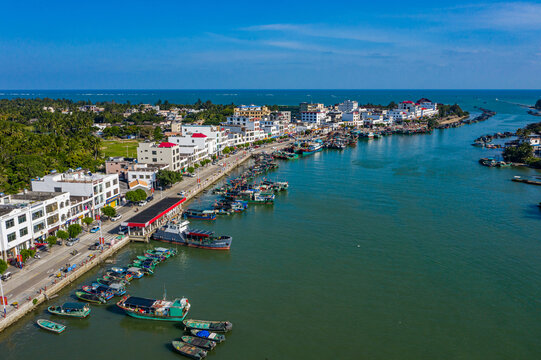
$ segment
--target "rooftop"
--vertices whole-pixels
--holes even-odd
[[[158,145],[159,148],[171,148],[176,146],[178,145],[170,142],[163,142]]]
[[[151,224],[172,210],[186,200],[186,198],[174,197],[167,197],[155,203],[149,207],[135,215],[127,221],[127,225],[131,227],[145,227]]]

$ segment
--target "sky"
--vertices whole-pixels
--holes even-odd
[[[29,1],[5,1],[0,12],[0,89],[328,89],[541,89],[541,2],[414,1],[280,1],[114,1]]]

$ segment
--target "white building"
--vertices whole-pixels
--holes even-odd
[[[161,170],[167,170],[169,166],[165,164],[132,164],[129,168],[127,172],[127,178],[128,184],[132,183],[133,181],[140,180],[144,181],[148,186],[150,188],[156,188],[156,177],[157,173]]]
[[[355,110],[359,107],[357,101],[347,100],[346,100],[343,102],[338,104],[338,110],[342,112],[343,113],[350,113]]]
[[[318,126],[326,122],[327,115],[326,112],[318,110],[319,111],[305,111],[301,112],[301,121],[304,123],[309,123],[318,125]]]
[[[196,133],[204,134],[209,138],[214,140],[215,144],[209,148],[209,155],[218,155],[222,154],[223,149],[229,146],[228,130],[221,126],[189,125],[185,125],[181,127],[182,135],[190,136]]]
[[[115,207],[119,202],[120,198],[119,179],[118,174],[96,174],[83,170],[77,170],[64,173],[53,173],[37,179],[32,179],[31,184],[33,191],[50,192],[68,192],[72,196],[92,197],[93,212],[107,205]]]
[[[349,126],[358,127],[363,125],[363,120],[362,120],[360,112],[356,110],[353,111],[344,113],[342,116],[342,121],[344,125]]]
[[[170,142],[163,142],[159,144],[152,142],[142,142],[144,143],[139,143],[137,151],[137,158],[139,163],[152,164],[167,164],[169,170],[179,172],[184,171],[187,167],[187,159],[181,151],[178,145]]]
[[[173,143],[179,146],[181,154],[188,157],[188,165],[192,165],[210,157],[217,152],[216,140],[202,133],[197,132],[189,134],[183,132],[183,136],[171,136],[168,138],[169,142]]]
[[[27,249],[33,246],[36,240],[43,240],[50,234],[69,223],[70,217],[70,195],[66,192],[28,192],[20,194],[4,196],[0,197],[0,251],[1,257],[5,260],[12,258],[19,254],[21,249]]]
[[[227,117],[227,122],[223,124],[223,127],[229,131],[228,137],[234,142],[239,141],[239,137],[231,134],[239,134],[242,138],[242,144],[249,143],[262,139],[266,138],[266,136],[263,132],[260,127],[260,118],[256,117],[237,116]]]

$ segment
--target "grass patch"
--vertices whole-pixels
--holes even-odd
[[[102,140],[102,149],[105,157],[119,157],[117,156],[137,158],[137,154],[138,140]]]

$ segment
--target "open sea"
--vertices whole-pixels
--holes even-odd
[[[119,91],[0,91],[0,97],[60,97],[80,100],[149,103],[161,99],[176,103],[192,103],[199,99],[216,103],[293,105],[303,101],[337,103],[348,98],[364,103],[386,103],[425,97],[441,103],[455,103],[475,114],[475,105],[498,112],[488,121],[455,129],[437,130],[430,135],[384,137],[378,140],[363,140],[344,151],[328,150],[295,161],[281,162],[278,170],[267,174],[265,178],[289,181],[290,190],[277,196],[275,206],[251,206],[244,214],[220,218],[213,224],[193,220],[192,226],[234,236],[231,252],[217,252],[179,247],[179,255],[157,266],[155,276],[133,281],[128,290],[132,295],[161,298],[165,286],[169,297],[188,296],[192,305],[189,318],[229,320],[235,324],[226,341],[209,354],[209,359],[406,359],[541,359],[541,212],[537,205],[541,200],[541,187],[510,182],[514,175],[526,176],[541,173],[530,169],[480,167],[477,160],[496,152],[471,146],[474,139],[484,134],[514,130],[541,119],[528,115],[523,105],[531,105],[541,98],[541,91],[341,90]],[[179,359],[168,343],[184,334],[174,323],[139,320],[125,315],[112,305],[94,307],[88,320],[56,318],[69,327],[61,336],[38,330],[34,320],[48,317],[45,304],[0,335],[0,359]],[[109,264],[90,272],[60,294],[52,303],[70,302],[77,287],[92,282]],[[147,246],[139,244],[126,247],[113,260],[118,265],[124,265]],[[214,196],[207,192],[190,205],[203,208],[214,201]]]

